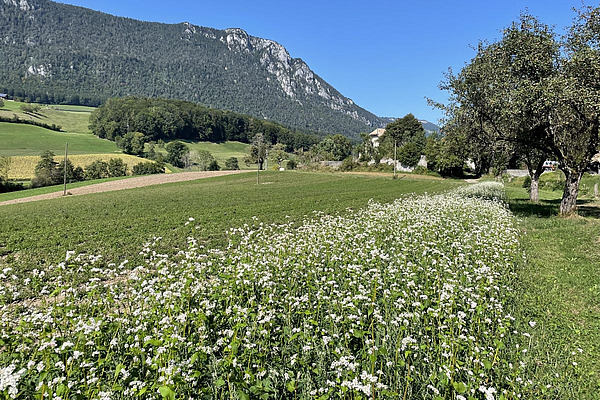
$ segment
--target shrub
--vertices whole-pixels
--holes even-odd
[[[141,162],[133,166],[132,171],[133,175],[142,175],[155,174],[164,173],[164,164],[155,162],[148,161],[146,162]]]
[[[109,177],[108,165],[105,161],[97,160],[85,167],[85,178],[89,180],[94,179],[100,179]]]
[[[427,173],[429,172],[427,168],[423,166],[417,166],[413,171],[413,173],[423,175],[429,174]]]
[[[207,168],[207,171],[216,171],[220,170],[220,167],[217,161],[213,159],[210,163]]]
[[[296,161],[292,159],[287,162],[287,169],[292,170],[296,169],[297,167],[297,163]]]
[[[127,175],[127,165],[122,159],[118,158],[111,158],[108,162],[108,175],[111,177],[118,177]]]
[[[225,169],[230,170],[239,170],[239,163],[238,158],[234,157],[229,157],[225,162]]]
[[[350,171],[354,169],[357,165],[353,160],[351,156],[350,157],[346,157],[342,162],[339,168],[340,171]]]

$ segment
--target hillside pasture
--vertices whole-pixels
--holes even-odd
[[[51,125],[53,124],[61,126],[64,132],[75,133],[90,133],[89,127],[89,117],[94,108],[82,106],[60,105],[50,105],[40,104],[41,110],[37,113],[25,113],[19,108],[25,104],[32,104],[13,101],[4,101],[4,107],[0,108],[0,116],[11,118],[15,115],[20,119],[37,121]]]
[[[65,143],[69,142],[69,154],[77,154],[120,153],[120,151],[114,142],[99,138],[91,134],[83,133],[72,133],[58,132],[31,125],[0,122],[0,156],[32,156],[39,155],[42,151],[47,150],[53,151],[56,154],[64,153],[65,147]]]

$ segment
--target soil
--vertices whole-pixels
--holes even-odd
[[[70,195],[80,195],[113,191],[129,189],[161,184],[194,180],[248,172],[237,170],[235,171],[209,171],[187,172],[168,174],[159,174],[142,176],[90,185],[77,188],[69,189],[67,193]],[[63,196],[63,191],[61,191],[39,195],[0,202],[0,206],[14,204],[43,200],[58,198]]]

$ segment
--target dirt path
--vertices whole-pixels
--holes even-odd
[[[72,195],[80,195],[113,191],[136,188],[167,183],[187,181],[248,172],[250,171],[209,171],[187,172],[167,174],[148,175],[114,181],[106,182],[70,189],[67,191]],[[60,191],[51,193],[16,199],[0,202],[0,206],[14,204],[43,200],[62,197],[64,191]]]

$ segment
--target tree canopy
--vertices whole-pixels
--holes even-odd
[[[556,158],[567,179],[560,208],[562,214],[574,213],[580,178],[597,150],[600,109],[600,62],[597,8],[587,8],[581,11],[566,39],[558,38],[553,29],[526,13],[504,30],[502,38],[495,43],[479,43],[476,57],[457,74],[449,73],[442,87],[450,92],[450,104],[442,106],[447,113],[446,135],[470,144],[471,158],[485,158],[488,164],[508,162],[508,158],[518,156],[529,168],[532,179],[538,179],[547,156]]]

